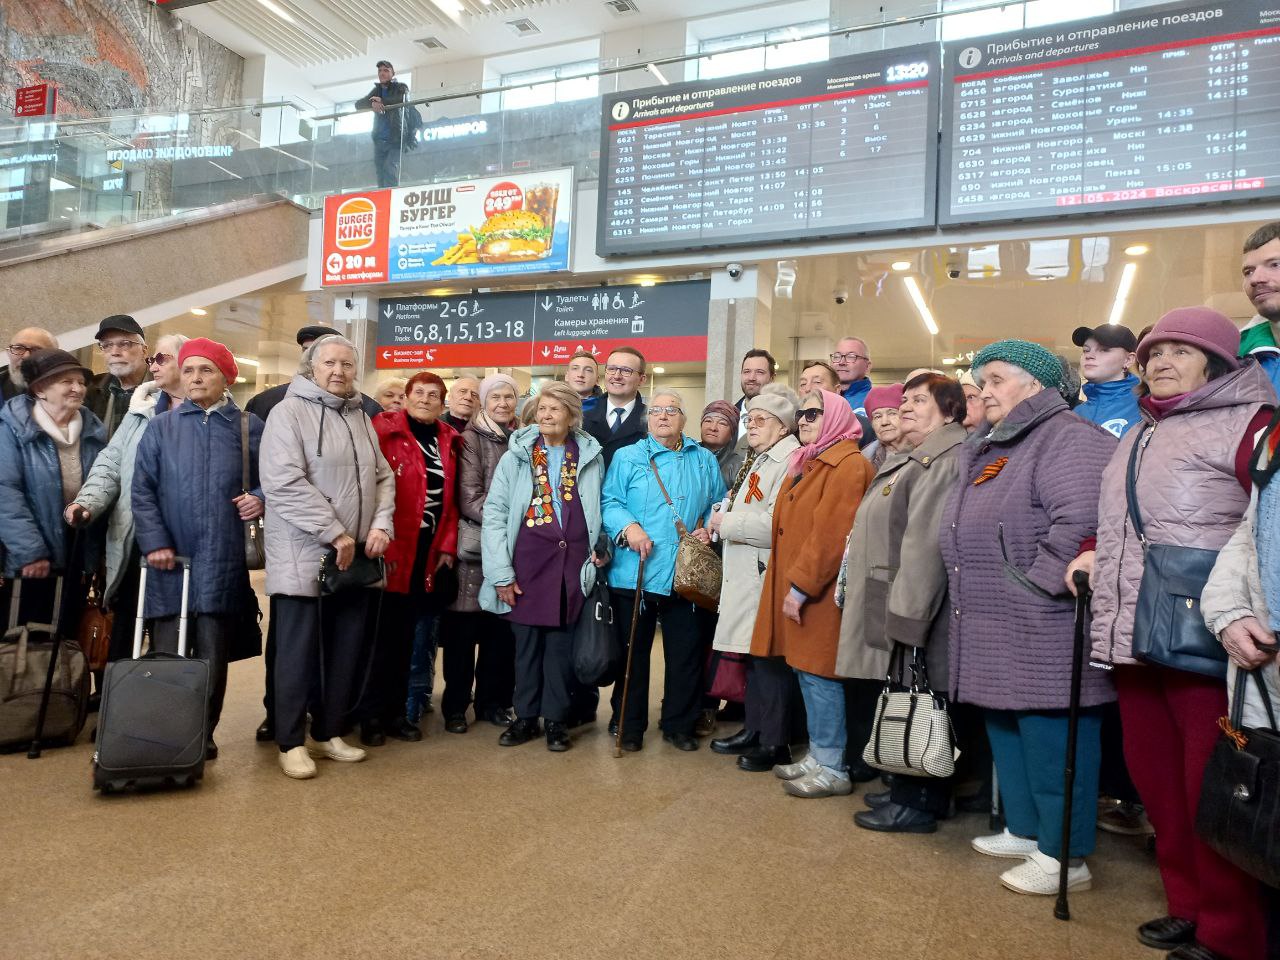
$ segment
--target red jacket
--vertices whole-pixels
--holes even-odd
[[[383,454],[395,474],[394,536],[386,553],[387,591],[408,594],[426,495],[426,474],[421,451],[409,428],[406,412],[382,412],[372,420]],[[426,566],[425,590],[434,590],[434,576],[441,555],[456,556],[458,514],[457,467],[461,449],[461,436],[441,418],[436,420],[439,450],[444,474],[443,506],[439,525],[432,542]]]

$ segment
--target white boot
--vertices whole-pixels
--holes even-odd
[[[308,779],[316,776],[316,767],[305,747],[300,746],[278,753],[281,767],[286,776],[295,779]]]
[[[1048,896],[1057,894],[1059,887],[1060,861],[1037,850],[1022,863],[1004,872],[999,879],[1005,887],[1018,893]],[[1079,866],[1067,868],[1067,889],[1072,892],[1091,889],[1091,874],[1087,865],[1082,862]]]
[[[313,756],[322,756],[340,762],[359,762],[366,759],[367,753],[364,749],[350,746],[339,737],[335,737],[323,742],[308,738],[306,750]]]

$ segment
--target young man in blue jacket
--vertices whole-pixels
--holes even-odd
[[[1140,379],[1132,372],[1136,359],[1137,339],[1132,331],[1121,325],[1104,324],[1095,328],[1079,327],[1072,334],[1073,343],[1082,348],[1081,371],[1085,401],[1073,409],[1077,415],[1104,428],[1119,438],[1129,429],[1141,421],[1136,390]]]

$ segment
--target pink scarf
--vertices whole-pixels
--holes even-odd
[[[821,434],[816,442],[801,446],[792,453],[788,461],[788,473],[793,476],[800,476],[805,465],[835,443],[846,440],[858,440],[862,434],[861,424],[846,400],[842,396],[822,389],[823,411]]]

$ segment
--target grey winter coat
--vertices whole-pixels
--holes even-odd
[[[950,684],[952,699],[991,709],[1045,712],[1069,707],[1075,609],[1065,584],[1065,572],[1086,539],[1096,534],[1098,495],[1102,473],[1116,446],[1115,436],[1073,414],[1057,391],[1047,389],[1017,405],[988,436],[975,435],[960,448],[959,481],[947,503],[939,533],[943,559],[948,571],[951,612],[949,631]],[[1082,705],[1095,706],[1116,699],[1107,673],[1087,669],[1082,690]]]
[[[885,677],[894,643],[924,648],[930,684],[941,693],[948,689],[948,578],[939,545],[941,514],[958,481],[960,450],[968,435],[962,425],[953,423],[940,427],[909,453],[889,454],[859,505],[846,552],[846,589],[835,672],[846,677],[879,680]]]
[[[334,539],[345,533],[362,543],[373,528],[393,531],[394,476],[382,453],[368,416],[363,412],[359,396],[348,399],[337,398],[306,377],[294,376],[285,400],[275,407],[263,433],[260,455],[260,478],[267,505],[265,525],[268,595],[319,597],[318,575],[322,559]]]
[[[496,435],[474,420],[465,428],[459,474],[459,540],[473,532],[478,538],[483,518],[483,507],[499,461],[508,449],[509,436]],[[449,609],[456,612],[480,612],[479,594],[483,581],[483,567],[479,560],[468,561],[458,557],[456,564],[458,583],[458,596]]]

